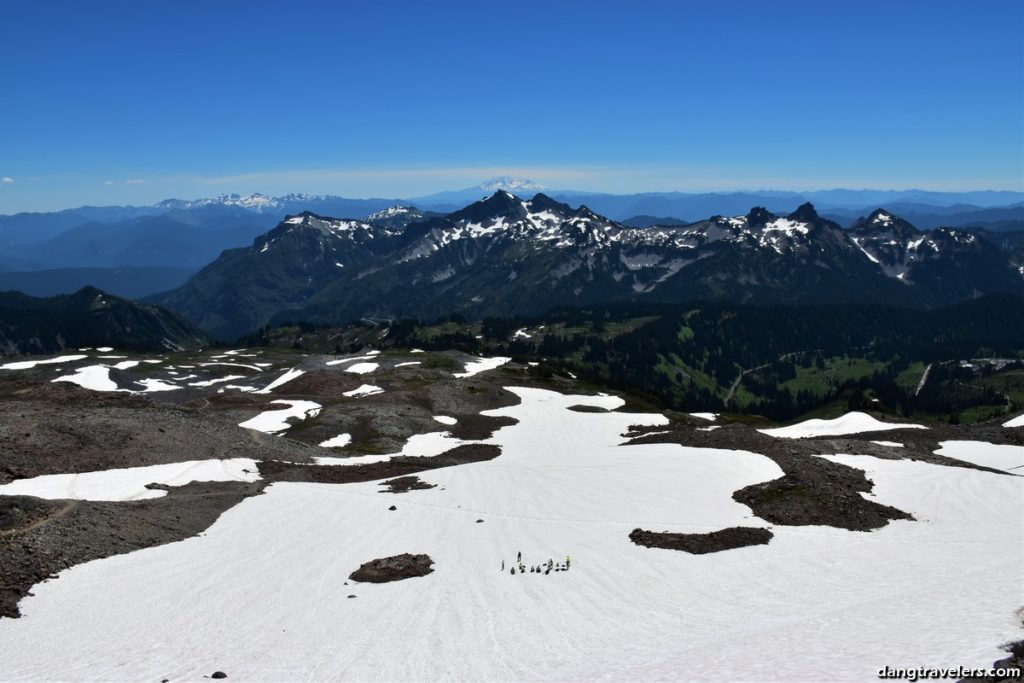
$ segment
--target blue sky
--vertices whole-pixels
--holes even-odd
[[[230,192],[310,192],[357,196],[411,196],[470,186],[497,174],[525,175],[553,188],[622,192],[650,190],[809,189],[840,187],[1024,190],[1024,4],[1018,0],[961,2],[739,2],[385,2],[64,2],[1,0],[0,40],[5,66],[0,71],[0,213],[91,204],[149,203],[171,196],[192,198]]]

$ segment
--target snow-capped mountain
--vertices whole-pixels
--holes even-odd
[[[528,179],[509,176],[498,176],[490,179],[476,186],[453,191],[446,191],[411,199],[413,203],[433,209],[449,211],[489,196],[499,191],[504,191],[514,195],[528,196],[547,189],[540,184]]]
[[[225,194],[215,197],[192,200],[170,199],[162,201],[155,205],[156,210],[189,210],[213,207],[226,207],[242,209],[258,214],[275,216],[279,219],[287,215],[309,210],[325,215],[366,215],[396,204],[395,200],[379,199],[352,199],[331,195],[319,195],[296,193],[274,196],[253,193],[244,195],[236,194]]]
[[[916,285],[935,293],[940,301],[967,299],[990,291],[1012,291],[1021,281],[1021,272],[1013,266],[999,247],[973,232],[948,228],[938,228],[927,231],[918,230],[908,222],[879,208],[855,224],[849,231],[850,238],[885,275],[909,285]]]
[[[161,209],[176,209],[187,210],[201,207],[214,206],[230,206],[243,208],[256,211],[262,211],[279,208],[283,203],[282,199],[255,193],[246,195],[234,194],[224,194],[211,198],[205,198],[193,200],[169,199],[159,202],[154,206]]]
[[[540,192],[548,188],[529,179],[510,176],[498,176],[478,185],[478,189],[487,194],[502,190],[515,194],[525,194],[533,192]]]
[[[819,216],[809,203],[782,217],[758,207],[741,216],[717,216],[690,225],[630,228],[582,207],[574,208],[540,193],[527,200],[500,189],[487,198],[446,215],[425,215],[408,206],[394,206],[366,220],[338,220],[306,212],[288,218],[248,248],[226,252],[180,289],[158,299],[224,339],[274,321],[344,322],[359,317],[435,317],[457,312],[470,316],[528,314],[560,305],[589,305],[627,299],[667,301],[724,300],[756,304],[857,302],[930,307],[996,291],[1024,292],[1024,278],[1001,251],[979,236],[955,230],[921,231],[880,209],[849,231]]]

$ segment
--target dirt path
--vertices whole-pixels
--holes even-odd
[[[727,408],[732,398],[734,393],[739,386],[744,376],[752,372],[769,367],[773,364],[768,363],[759,366],[741,371],[732,384],[729,389],[726,396],[723,400],[723,406]]]
[[[0,531],[0,539],[6,538],[29,532],[64,516],[78,507],[80,501],[67,501],[69,502],[61,508],[50,513],[26,526]]]

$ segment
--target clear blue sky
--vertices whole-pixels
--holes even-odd
[[[0,213],[54,209],[83,204],[146,203],[173,196],[192,198],[230,192],[324,192],[349,196],[411,196],[464,187],[505,172],[533,178],[549,187],[620,192],[649,190],[798,189],[841,187],[1024,190],[1024,4],[1019,0],[840,2],[815,1],[535,2],[187,2],[0,0]]]

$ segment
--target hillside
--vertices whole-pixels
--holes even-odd
[[[192,349],[206,345],[209,341],[203,333],[173,313],[158,307],[146,306],[110,295],[91,287],[86,287],[74,294],[45,298],[32,297],[16,292],[0,292],[0,355],[45,354],[83,347],[110,346],[141,351],[158,351]]]

